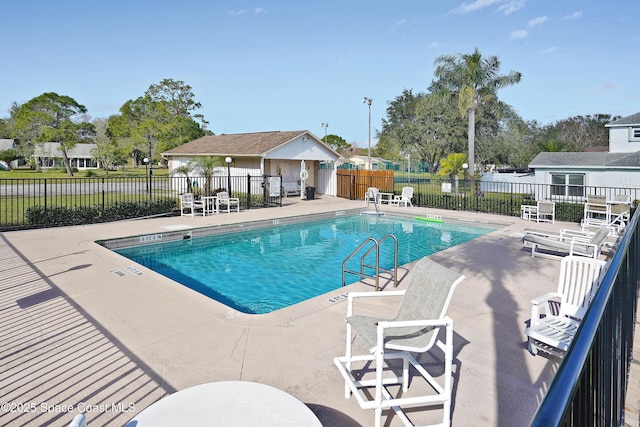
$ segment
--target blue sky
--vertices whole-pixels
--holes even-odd
[[[87,107],[92,118],[115,115],[124,102],[142,96],[149,86],[169,77],[191,85],[211,130],[217,134],[278,130],[310,130],[321,138],[325,131],[320,123],[329,123],[327,131],[365,148],[368,141],[368,112],[362,97],[372,98],[371,112],[372,136],[379,127],[388,103],[406,89],[425,91],[433,79],[434,60],[439,56],[471,53],[477,47],[484,56],[499,56],[504,74],[512,70],[523,73],[520,84],[503,90],[498,94],[526,120],[536,120],[544,124],[577,115],[604,113],[626,116],[640,111],[638,80],[640,65],[640,2],[636,0],[595,1],[591,0],[378,0],[360,1],[338,0],[309,1],[199,0],[165,1],[112,0],[107,2],[23,0],[5,3],[0,14],[0,27],[3,31],[3,64],[0,68],[0,117],[6,117],[12,101],[24,102],[47,91],[69,96]]]

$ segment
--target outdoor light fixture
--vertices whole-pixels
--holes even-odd
[[[363,103],[367,104],[368,106],[368,169],[372,169],[371,164],[371,105],[373,101],[372,99],[365,96],[363,99]]]
[[[231,197],[231,184],[230,171],[230,167],[232,160],[232,158],[231,157],[227,157],[226,156],[225,161],[227,165],[228,173],[228,189],[229,197]]]
[[[464,184],[466,187],[467,175],[467,171],[469,167],[470,166],[466,163],[463,163],[462,167],[463,169],[463,173],[464,177],[463,177],[465,182]]]
[[[328,123],[321,123],[321,125],[324,129],[325,136],[324,141],[326,143],[328,143],[327,138],[327,129],[329,125]]]
[[[143,159],[144,164],[145,162],[147,181],[147,191],[150,197],[151,195],[151,177],[149,168],[150,164],[150,159],[146,157],[144,158]]]

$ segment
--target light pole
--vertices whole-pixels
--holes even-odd
[[[363,99],[363,103],[367,104],[368,106],[368,169],[372,170],[371,163],[371,105],[373,101],[371,98],[365,97]]]
[[[228,173],[228,189],[229,197],[231,197],[231,184],[230,171],[230,167],[232,160],[232,158],[231,157],[227,157],[226,156],[225,161],[227,165]]]
[[[465,183],[465,188],[467,185],[467,171],[469,167],[470,166],[466,163],[463,163],[462,168],[463,168],[463,172],[464,178],[463,176]],[[466,194],[466,191],[465,192]]]
[[[328,123],[321,123],[321,125],[324,129],[325,136],[324,140],[325,144],[328,144],[327,137],[327,129],[329,125]]]
[[[410,153],[407,153],[406,158],[407,156],[408,178],[408,182],[410,182],[410,176],[411,158]]]
[[[143,160],[143,161],[145,164],[146,172],[145,174],[147,178],[147,191],[149,195],[150,196],[151,196],[151,192],[150,183],[151,180],[149,170],[149,158],[145,157]]]

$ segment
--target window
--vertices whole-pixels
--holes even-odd
[[[584,188],[585,174],[557,173],[551,173],[551,195],[560,198],[569,197],[573,198],[576,197],[581,198],[585,197],[584,192]]]
[[[640,127],[630,127],[629,130],[629,141],[633,141],[636,142],[640,141]]]

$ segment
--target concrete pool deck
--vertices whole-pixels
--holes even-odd
[[[0,325],[2,332],[0,391],[2,406],[1,425],[67,425],[78,411],[86,412],[89,426],[123,425],[150,404],[175,391],[213,381],[239,380],[260,382],[284,390],[308,405],[325,426],[367,426],[373,424],[373,410],[361,410],[354,398],[344,399],[342,379],[333,363],[333,357],[344,354],[346,300],[341,296],[351,290],[371,290],[370,284],[358,283],[266,315],[244,315],[179,285],[96,244],[97,240],[182,229],[364,207],[364,202],[322,197],[312,201],[288,198],[282,208],[258,209],[204,217],[169,217],[84,226],[13,232],[0,234]],[[412,212],[417,216],[429,213],[475,221],[507,224],[499,230],[429,257],[467,277],[457,288],[448,312],[455,326],[454,396],[451,424],[455,426],[528,426],[558,366],[557,360],[528,354],[523,329],[530,316],[531,298],[555,289],[560,262],[543,258],[532,258],[520,241],[524,228],[579,228],[574,223],[534,224],[518,218],[418,208],[382,208],[386,211]],[[638,426],[639,390],[632,371],[626,424]],[[415,421],[422,422],[440,415],[438,410],[424,409],[410,414]],[[383,418],[388,426],[402,425],[390,411]],[[640,351],[637,344],[634,350],[636,362]],[[211,420],[215,421],[214,401]]]

